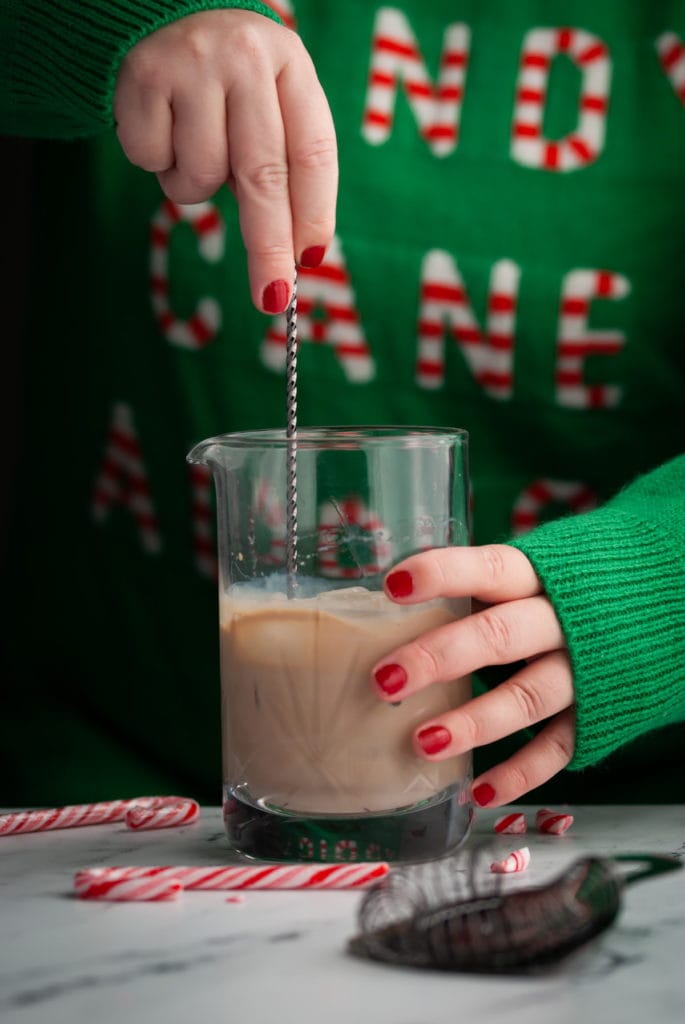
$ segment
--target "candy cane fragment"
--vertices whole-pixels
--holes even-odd
[[[497,819],[494,824],[494,831],[501,834],[524,834],[527,830],[527,824],[523,813],[510,813]]]
[[[547,809],[540,809],[536,815],[536,827],[538,831],[547,834],[558,835],[562,835],[570,828],[574,821],[574,817],[570,814],[557,812]]]
[[[98,869],[92,868],[76,873],[74,880],[75,893],[79,898],[115,901],[163,901],[177,898],[183,887],[179,880],[170,876],[132,875],[127,868],[118,869],[104,868]]]
[[[200,816],[199,804],[195,800],[179,797],[158,798],[151,806],[135,805],[127,811],[125,821],[128,828],[136,830],[149,830],[181,826],[195,822]]]
[[[518,873],[526,870],[530,862],[530,851],[526,846],[511,852],[504,860],[493,862],[490,866],[491,873]]]

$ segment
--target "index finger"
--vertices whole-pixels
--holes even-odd
[[[541,593],[543,588],[531,563],[520,550],[503,544],[494,544],[475,547],[453,547],[432,549],[410,557],[397,564],[386,577],[385,590],[392,599],[403,603],[412,604],[440,597],[472,597],[486,603],[507,601],[534,596]]]
[[[302,266],[317,266],[334,234],[338,175],[336,139],[332,116],[311,60],[305,52],[303,60],[289,62],[279,76],[278,87],[286,135],[289,166],[289,181],[295,253],[298,261]]]
[[[288,304],[292,288],[295,260],[293,244],[285,133],[275,81],[268,74],[255,71],[248,82],[239,81],[231,87],[228,97],[228,122],[229,156],[238,201],[241,230],[248,257],[248,271],[253,302],[259,309],[272,314],[284,312]]]

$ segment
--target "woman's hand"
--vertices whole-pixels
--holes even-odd
[[[460,677],[488,665],[527,660],[527,665],[493,690],[441,716],[422,723],[412,737],[417,754],[431,761],[440,761],[500,739],[523,728],[550,719],[540,732],[518,752],[474,781],[473,796],[478,806],[508,804],[549,779],[569,763],[574,749],[575,723],[571,669],[560,624],[528,558],[515,548],[499,544],[490,546],[435,549],[406,559],[389,572],[384,585],[387,595],[399,604],[413,604],[441,597],[471,597],[488,606],[465,618],[436,629],[395,650],[375,666],[373,674],[378,695],[390,702],[405,698],[433,683]]]
[[[227,181],[237,197],[253,301],[265,313],[280,313],[288,306],[295,264],[317,266],[334,234],[337,170],[336,140],[330,111],[310,58],[297,35],[260,14],[241,10],[212,10],[189,15],[154,32],[133,47],[123,61],[118,77],[114,106],[118,138],[127,157],[134,164],[156,174],[166,195],[175,202],[188,205],[208,199]]]

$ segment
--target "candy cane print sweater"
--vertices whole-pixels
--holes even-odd
[[[183,462],[187,449],[204,436],[283,423],[285,323],[251,308],[235,203],[224,188],[209,202],[186,208],[164,200],[154,177],[128,165],[113,133],[112,100],[118,66],[132,44],[164,24],[202,9],[238,7],[283,20],[303,36],[331,103],[340,143],[341,177],[337,235],[323,266],[300,276],[299,414],[302,425],[372,422],[461,426],[470,430],[476,542],[511,539],[534,564],[562,622],[574,671],[578,731],[572,769],[540,795],[550,799],[683,799],[685,791],[675,759],[682,748],[685,707],[685,457],[684,385],[685,151],[685,2],[437,0],[377,4],[362,0],[283,0],[271,7],[247,0],[0,1],[0,116],[5,132],[51,139],[36,146],[30,305],[25,344],[25,437],[7,572],[12,601],[4,668],[11,685],[5,710],[1,799],[7,802],[73,800],[140,792],[148,785],[213,794],[220,778],[213,529],[209,480]],[[480,769],[503,752],[495,748],[477,753]]]

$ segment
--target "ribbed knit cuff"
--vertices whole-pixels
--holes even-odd
[[[570,769],[581,769],[594,764],[637,736],[685,717],[685,592],[682,549],[674,550],[673,537],[665,530],[610,504],[592,513],[556,520],[511,543],[529,557],[553,605],[566,638],[573,672],[577,718],[575,751]]]
[[[11,134],[53,138],[69,138],[94,134],[113,124],[113,99],[117,74],[121,61],[133,45],[150,33],[185,16],[205,10],[237,8],[257,12],[279,22],[279,18],[266,4],[253,0],[56,0],[11,0],[0,15],[0,34],[4,36],[2,51],[7,57],[7,65],[1,76],[6,83],[0,102],[0,116],[3,130]]]

